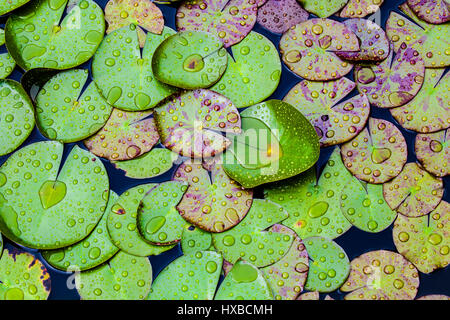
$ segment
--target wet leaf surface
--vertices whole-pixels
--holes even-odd
[[[347,4],[340,13],[340,16],[344,18],[360,18],[365,17],[370,14],[375,13],[380,7],[383,4],[384,0],[349,0]]]
[[[427,134],[417,134],[415,142],[415,152],[418,159],[424,169],[438,177],[444,177],[450,173],[450,156],[449,152],[450,130],[443,130],[435,133]]]
[[[282,34],[297,24],[307,20],[309,15],[308,12],[303,9],[296,0],[269,0],[262,6],[258,10],[257,22],[264,28],[274,33]]]
[[[302,6],[304,8],[309,12],[321,18],[326,18],[331,16],[345,6],[348,0],[297,0]]]
[[[4,79],[10,75],[13,71],[16,65],[14,60],[8,52],[6,52],[0,54],[0,79]],[[0,27],[0,47],[2,47],[5,43],[5,34],[4,30]]]
[[[184,226],[181,238],[181,247],[184,255],[188,255],[193,253],[197,251],[202,251],[209,250],[214,247],[212,247],[212,234],[199,228],[191,225]]]
[[[409,7],[420,19],[433,24],[441,24],[450,21],[450,12],[449,3],[445,0],[408,0],[407,3]]]
[[[0,16],[2,16],[24,5],[29,2],[31,1],[29,0],[7,0],[0,4]]]

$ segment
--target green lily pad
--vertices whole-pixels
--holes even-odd
[[[305,287],[308,291],[331,292],[339,288],[345,281],[350,271],[350,262],[344,250],[332,240],[321,237],[311,237],[304,240],[304,244],[309,255],[310,260],[308,276]]]
[[[320,295],[318,291],[315,291],[311,292],[307,292],[300,295],[296,300],[311,300],[313,301],[318,300],[320,299]]]
[[[344,186],[348,184],[352,177],[351,173],[346,169],[341,159],[339,147],[336,147],[317,182],[315,168],[293,178],[268,186],[263,190],[266,198],[279,204],[289,212],[289,218],[281,223],[293,230],[303,239],[313,236],[321,236],[333,239],[345,233],[352,226],[342,213],[340,207],[340,197]]]
[[[137,257],[121,251],[106,263],[96,268],[76,274],[75,279],[78,292],[82,300],[143,300],[149,293],[152,282],[152,267],[149,260],[144,257]]]
[[[343,298],[347,300],[412,300],[416,296],[419,283],[419,275],[417,269],[401,255],[394,252],[383,250],[379,250],[366,253],[352,260],[350,274],[346,282],[340,289],[342,292],[350,292]]]
[[[3,250],[3,241],[1,233],[0,234],[0,257],[2,256]]]
[[[272,291],[263,274],[256,266],[244,261],[237,261],[229,273],[225,278],[218,289],[214,299],[217,300],[273,300],[273,296]]]
[[[104,15],[102,10],[93,0],[75,0],[70,2],[70,7],[67,14],[60,23],[61,18],[65,10],[69,0],[37,0],[15,13],[8,19],[5,29],[8,50],[18,65],[27,70],[42,67],[57,69],[68,69],[79,65],[87,61],[93,56],[101,42],[105,31]]]
[[[162,42],[156,50],[153,57],[152,66],[155,77],[160,81],[169,85],[186,89],[193,89],[206,88],[212,86],[218,81],[225,71],[227,67],[227,52],[219,38],[206,32],[190,31],[184,31],[171,36]]]
[[[425,71],[424,83],[421,89],[413,100],[401,107],[390,109],[391,115],[398,121],[400,125],[406,129],[422,133],[436,132],[450,127],[450,115],[448,103],[448,93],[450,89],[450,73],[445,73],[447,69],[431,69],[427,68]]]
[[[181,241],[181,247],[184,255],[188,255],[197,251],[202,251],[209,250],[212,246],[212,234],[192,225],[185,225],[182,232]]]
[[[183,156],[194,158],[207,158],[212,157],[221,153],[230,145],[230,140],[219,133],[240,133],[241,121],[238,110],[229,99],[222,95],[210,90],[198,89],[200,90],[186,91],[173,97],[168,101],[154,109],[154,115],[158,128],[162,144],[169,149]]]
[[[74,271],[74,269],[81,271],[91,269],[107,261],[119,251],[119,248],[112,244],[107,229],[107,221],[108,213],[116,202],[118,198],[117,194],[110,190],[108,201],[108,205],[100,221],[88,237],[77,243],[71,246],[56,250],[44,251],[42,254],[44,258],[49,264],[58,269],[65,271]]]
[[[158,275],[153,284],[147,300],[212,300],[219,280],[222,264],[222,257],[218,253],[211,251],[197,251],[197,252],[182,256],[171,263]]]
[[[331,16],[337,12],[347,4],[348,0],[297,0],[302,6],[305,10],[321,18],[326,18]]]
[[[356,136],[364,128],[370,113],[370,105],[367,97],[363,94],[351,98],[341,103],[343,98],[349,94],[357,85],[346,78],[324,82],[309,81],[305,80],[294,86],[284,98],[283,101],[291,104],[303,114],[314,127],[319,137],[321,148],[346,142]]]
[[[153,111],[137,112],[128,112],[117,109],[113,109],[110,117],[103,128],[95,135],[83,142],[90,151],[98,156],[114,161],[130,160],[145,154],[151,150],[158,141],[159,137],[154,119],[149,117]]]
[[[432,24],[441,24],[450,21],[450,6],[448,0],[408,0],[407,3],[409,8],[416,14],[418,18]]]
[[[2,16],[24,5],[30,1],[32,0],[6,0],[0,4],[0,16]]]
[[[1,53],[0,56],[0,79],[4,79],[12,73],[15,67],[15,62],[11,55],[7,52],[5,53]],[[0,27],[0,47],[4,45],[5,43],[5,34],[4,30]]]
[[[18,148],[28,137],[31,133],[35,124],[33,103],[22,87],[17,81],[9,80],[0,80],[0,129],[2,133],[0,140],[0,155],[8,154]]]
[[[293,236],[286,234],[282,235],[278,233],[265,230],[273,225],[282,221],[288,217],[288,213],[280,206],[268,200],[254,199],[253,203],[246,217],[235,227],[225,232],[213,234],[213,246],[223,255],[224,259],[233,264],[237,262],[240,258],[250,262],[258,267],[264,267],[275,263],[281,259],[289,250],[293,241]]]
[[[6,249],[0,260],[0,300],[46,300],[50,294],[51,284],[50,276],[45,266],[31,254],[15,249],[11,251]]]
[[[144,257],[152,255],[157,255],[173,248],[173,246],[158,246],[148,243],[139,232],[137,225],[138,208],[146,193],[155,188],[158,184],[144,184],[132,188],[124,192],[119,198],[108,213],[107,228],[113,244],[129,254],[141,257]]]
[[[258,11],[257,22],[264,28],[274,33],[282,34],[297,24],[307,20],[309,15],[299,4],[296,0],[268,0]]]
[[[357,136],[352,140],[342,145],[341,152],[342,158],[345,165],[348,170],[359,179],[371,183],[380,184],[388,181],[398,176],[407,160],[407,148],[406,141],[401,132],[395,125],[388,121],[381,119],[370,118],[367,127]]]
[[[397,216],[397,212],[391,209],[384,199],[383,192],[383,185],[369,184],[362,182],[356,178],[352,178],[343,189],[341,196],[341,210],[345,217],[355,226],[363,231],[375,233],[380,232],[390,226]]]
[[[0,190],[0,226],[3,234],[13,241],[30,248],[41,249],[55,249],[65,247],[78,242],[90,234],[102,217],[107,203],[109,190],[109,182],[106,170],[100,159],[75,145],[60,169],[64,145],[57,142],[35,142],[19,150],[9,157],[0,169],[0,175],[2,183]]]
[[[393,239],[398,252],[414,264],[419,271],[427,274],[437,269],[444,268],[450,263],[450,256],[449,252],[450,242],[450,230],[449,225],[450,205],[447,201],[442,201],[429,215],[420,217],[408,217],[399,215],[394,225],[393,234]]]
[[[433,294],[435,295],[429,295],[423,296],[419,298],[415,299],[418,300],[450,300],[450,298],[449,296],[443,295]]]
[[[189,184],[189,187],[181,201],[177,206],[179,214],[187,221],[197,226],[206,231],[215,233],[225,231],[240,223],[245,217],[252,205],[253,191],[245,189],[227,176],[224,171],[221,164],[214,163],[209,167],[205,164],[196,163],[191,160],[186,160],[183,164],[179,166],[174,176],[174,180]]]
[[[92,71],[94,80],[97,84],[103,95],[111,105],[117,108],[128,111],[143,111],[154,107],[160,102],[178,90],[158,81],[155,77],[152,70],[152,59],[156,49],[164,40],[175,33],[172,29],[165,27],[162,34],[147,33],[146,39],[146,43],[141,53],[136,25],[133,24],[114,31],[107,35],[101,44],[94,57],[92,63]]]
[[[242,42],[231,47],[233,56],[229,55],[228,60],[228,67],[220,80],[210,89],[224,95],[233,101],[238,108],[244,108],[260,102],[271,96],[278,86],[281,76],[281,64],[277,49],[270,40],[258,33],[252,31],[246,36]]]
[[[347,4],[340,13],[340,16],[344,18],[361,18],[365,17],[370,14],[377,12],[381,5],[383,4],[384,0],[349,0]]]
[[[383,185],[383,190],[384,198],[391,208],[404,215],[411,217],[418,217],[426,215],[436,208],[443,196],[444,191],[442,179],[434,177],[415,163],[407,163],[404,167],[401,173],[391,181]]]
[[[443,177],[450,174],[450,134],[450,130],[444,130],[429,134],[417,134],[415,142],[415,152],[418,159],[424,169],[438,177]]]

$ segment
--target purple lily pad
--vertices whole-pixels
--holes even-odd
[[[415,299],[418,300],[450,300],[450,297],[445,295],[444,295],[432,294],[434,295],[429,295],[423,296],[419,298]]]
[[[447,0],[406,0],[409,7],[419,18],[429,23],[436,24],[441,24],[450,21],[450,2]]]
[[[340,16],[344,18],[362,18],[368,15],[376,12],[382,4],[383,4],[384,0],[350,0],[345,7],[341,10]]]
[[[450,144],[449,146],[450,138],[450,130],[445,130],[434,133],[428,134],[420,134],[416,136],[415,145],[415,152],[418,159],[424,168],[426,170],[436,176],[443,177],[450,174]]]
[[[258,11],[257,22],[266,29],[274,33],[282,34],[297,24],[305,21],[308,19],[309,13],[300,6],[296,0],[268,0]]]
[[[320,296],[320,295],[318,291],[315,291],[311,292],[307,292],[300,295],[296,300],[319,300]]]

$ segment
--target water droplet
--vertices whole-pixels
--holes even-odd
[[[146,228],[146,232],[150,234],[154,234],[155,233],[162,228],[166,221],[165,217],[161,216],[158,216],[153,218],[147,223]]]

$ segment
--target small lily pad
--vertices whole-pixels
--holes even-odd
[[[2,16],[24,5],[30,1],[32,0],[6,0],[0,4],[0,16]]]
[[[360,50],[358,38],[350,29],[340,22],[328,19],[310,19],[293,27],[282,36],[280,43],[280,51],[283,61],[292,72],[307,80],[320,81],[332,80],[341,78],[347,74],[352,70],[353,66],[350,62],[344,61],[336,55],[336,52],[344,51],[353,52],[359,52]]]
[[[361,18],[365,17],[370,14],[377,12],[381,5],[383,4],[384,0],[350,0],[340,13],[340,16],[344,18]]]
[[[0,140],[0,155],[4,155],[14,151],[16,149],[26,140],[33,130],[35,124],[33,103],[23,88],[17,81],[9,80],[0,80],[0,129],[2,133]]]
[[[309,121],[313,125],[320,140],[321,148],[346,142],[356,136],[364,128],[370,113],[370,105],[367,97],[363,94],[351,98],[343,102],[342,99],[349,94],[357,85],[346,78],[324,82],[309,81],[305,80],[294,86],[284,98],[283,101],[291,104],[303,114]]]
[[[3,53],[0,53],[0,79],[4,79],[10,75],[13,71],[16,65],[14,60],[11,55],[7,52]],[[0,47],[4,45],[5,43],[5,34],[4,30],[0,27]]]
[[[409,217],[418,217],[426,215],[436,208],[443,196],[444,191],[442,179],[434,177],[415,163],[407,163],[404,167],[401,173],[391,181],[383,185],[383,191],[384,197],[390,207],[400,213]]]
[[[49,296],[51,284],[50,276],[45,266],[31,254],[15,249],[11,251],[6,248],[0,260],[0,300],[46,300]]]
[[[445,268],[450,262],[449,245],[450,247],[450,230],[449,225],[450,205],[447,201],[442,201],[429,215],[420,217],[408,217],[399,215],[394,225],[393,234],[393,239],[398,252],[414,264],[418,270],[424,273],[430,273],[436,269]]]
[[[350,292],[344,298],[348,300],[412,300],[416,296],[419,284],[419,275],[417,269],[401,255],[394,252],[383,250],[379,250],[366,253],[351,261],[351,271],[346,283],[339,289],[344,292]]]
[[[7,22],[5,29],[8,50],[19,66],[26,70],[42,67],[57,69],[68,69],[79,65],[87,61],[93,56],[101,42],[105,31],[104,15],[102,10],[93,0],[77,0],[71,1],[71,5],[66,16],[61,20],[69,0],[52,1],[44,0],[38,0],[32,2],[27,6],[11,15]]]
[[[310,300],[315,301],[320,299],[320,295],[318,291],[314,291],[312,292],[307,292],[300,295],[296,300]]]
[[[450,21],[450,8],[448,0],[408,0],[407,3],[409,8],[416,14],[418,18],[432,24],[441,24]]]
[[[264,28],[274,33],[282,34],[297,24],[305,21],[308,19],[309,13],[300,6],[296,0],[269,0],[262,6],[258,10],[257,22]]]
[[[184,226],[181,238],[181,247],[184,255],[188,255],[197,251],[202,251],[209,250],[212,246],[212,234],[192,225]]]
[[[75,279],[78,292],[82,300],[143,300],[149,293],[152,282],[152,267],[149,260],[144,257],[137,257],[121,251],[106,263],[96,268],[76,274]]]
[[[438,177],[443,177],[450,174],[450,130],[443,130],[435,133],[427,134],[420,134],[416,136],[415,145],[415,152],[418,159],[424,169]]]
[[[305,9],[307,11],[321,18],[326,18],[331,16],[337,12],[347,4],[348,0],[297,0]]]

